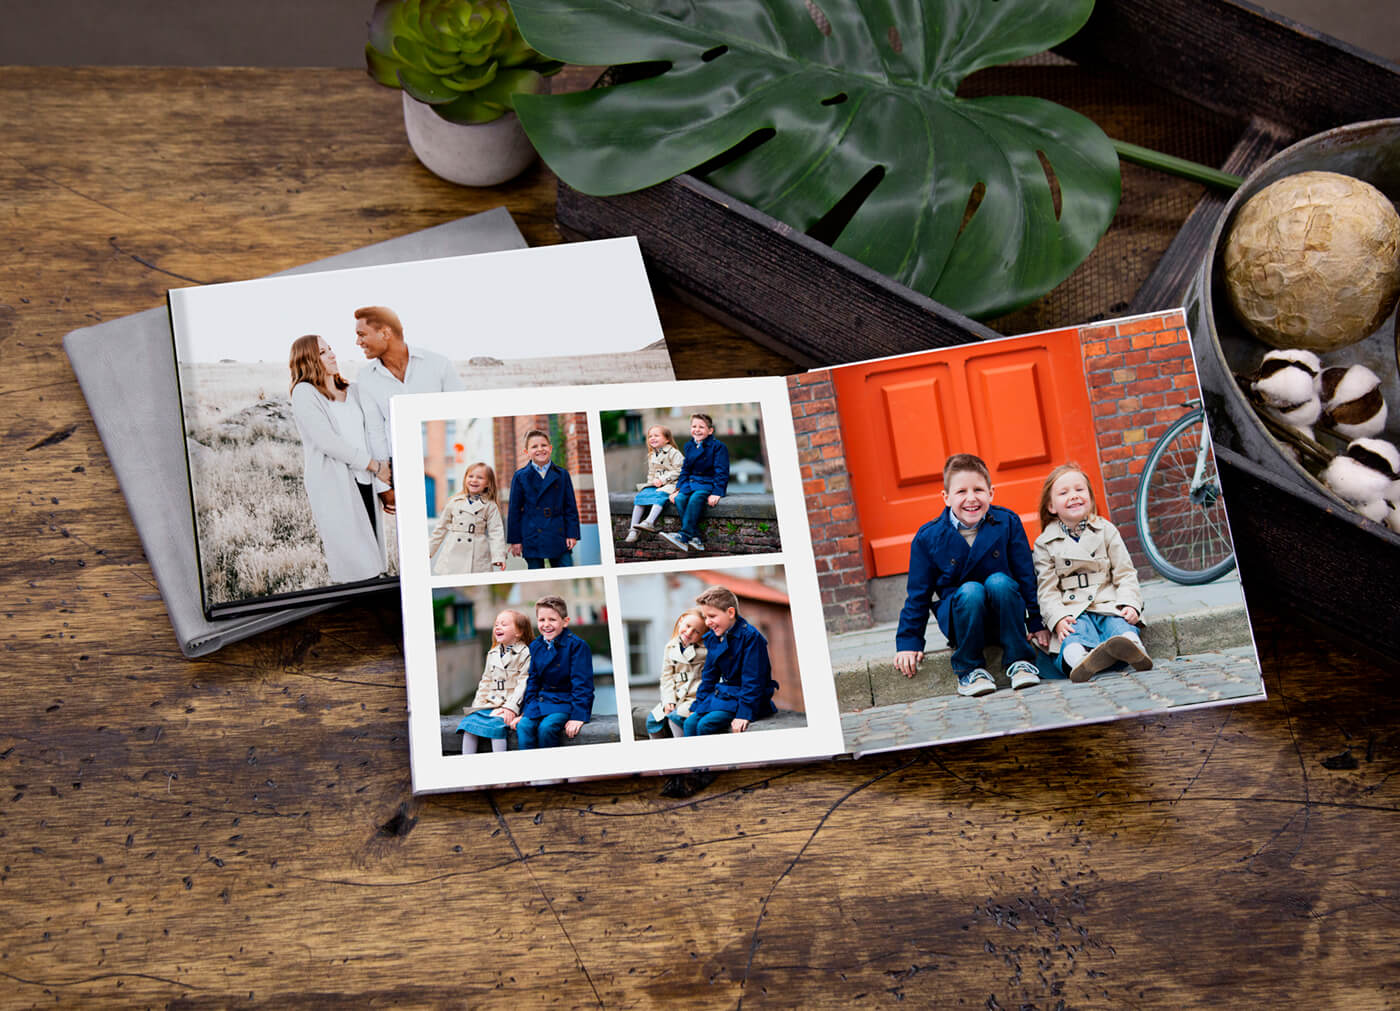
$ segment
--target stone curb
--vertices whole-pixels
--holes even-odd
[[[881,659],[833,664],[840,711],[848,712],[871,707],[911,702],[919,699],[956,694],[956,681],[951,669],[951,651],[944,649],[926,654],[917,674],[912,678],[903,677],[893,666],[893,643]],[[1160,617],[1144,627],[1143,645],[1155,660],[1252,645],[1247,613],[1243,606],[1228,606]],[[1000,689],[1010,686],[1001,668],[999,647],[989,647],[986,652],[989,668]],[[1061,676],[1042,653],[1039,659],[1042,676],[1055,677]]]

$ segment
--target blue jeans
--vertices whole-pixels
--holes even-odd
[[[522,715],[516,726],[518,745],[521,750],[558,746],[561,742],[565,725],[569,720],[568,713],[550,713],[536,720]]]
[[[677,492],[674,503],[682,518],[681,536],[688,540],[692,539],[699,540],[698,525],[707,506],[709,491]]]
[[[1140,630],[1119,615],[1100,614],[1084,612],[1075,618],[1073,630],[1061,640],[1060,647],[1062,657],[1067,646],[1073,643],[1079,643],[1088,651],[1092,651],[1095,647],[1115,636],[1128,635],[1140,640]],[[1118,668],[1126,669],[1126,663],[1118,662],[1111,669]]]
[[[693,713],[686,718],[683,727],[684,736],[695,736],[721,733],[729,731],[731,722],[735,717],[735,713],[723,711],[712,711],[701,714]]]
[[[573,566],[572,552],[568,550],[556,557],[550,558],[525,556],[528,569],[541,569],[545,567],[546,561],[553,568]]]
[[[663,733],[669,729],[670,736],[683,736],[683,719],[673,712],[664,716],[661,720],[657,720],[648,712],[646,719],[646,730],[649,735]]]
[[[989,636],[999,642],[1003,651],[1003,666],[1008,667],[1019,659],[1034,662],[1034,652],[1026,640],[1025,605],[1017,583],[1009,574],[998,572],[990,575],[985,582],[970,581],[959,586],[952,597],[949,615],[949,640],[954,647],[951,662],[954,674],[961,677],[985,665],[984,650]]]

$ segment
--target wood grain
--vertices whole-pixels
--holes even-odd
[[[441,184],[418,167],[402,138],[397,99],[352,71],[0,69],[0,213],[8,239],[0,253],[2,449],[12,472],[0,537],[4,624],[0,735],[0,974],[4,1006],[604,1005],[760,1005],[1175,1006],[1197,1003],[1384,1006],[1398,999],[1400,705],[1384,670],[1304,627],[1261,596],[1254,605],[1270,701],[835,763],[727,773],[696,799],[667,802],[648,778],[413,799],[409,792],[398,600],[384,594],[188,663],[180,657],[134,531],[59,342],[68,329],[159,304],[168,284],[252,277],[505,202],[533,244],[553,242],[553,179],[541,168],[494,192]],[[685,376],[778,372],[792,365],[666,300],[662,317]]]

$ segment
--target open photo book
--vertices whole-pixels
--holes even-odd
[[[395,397],[391,417],[414,791],[423,792],[850,756],[1261,698],[1264,694],[1182,314],[1176,310],[771,378],[553,386]]]

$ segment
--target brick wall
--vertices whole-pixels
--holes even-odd
[[[593,467],[585,413],[578,412],[558,415],[540,414],[493,418],[493,446],[497,476],[502,500],[508,497],[511,476],[528,462],[524,446],[526,433],[534,428],[551,434],[557,461],[559,445],[564,447],[565,469],[570,472],[577,502],[581,524],[597,523],[597,503],[592,479]]]
[[[827,629],[834,634],[869,627],[874,624],[867,589],[860,533],[841,439],[830,370],[788,377],[800,469]]]
[[[1200,395],[1184,322],[1179,310],[1115,325],[1087,326],[1080,329],[1081,347],[1107,497],[1100,507],[1121,532],[1141,578],[1157,577],[1142,548],[1134,517],[1137,486],[1146,457],[1165,430],[1184,413],[1183,403]]]

